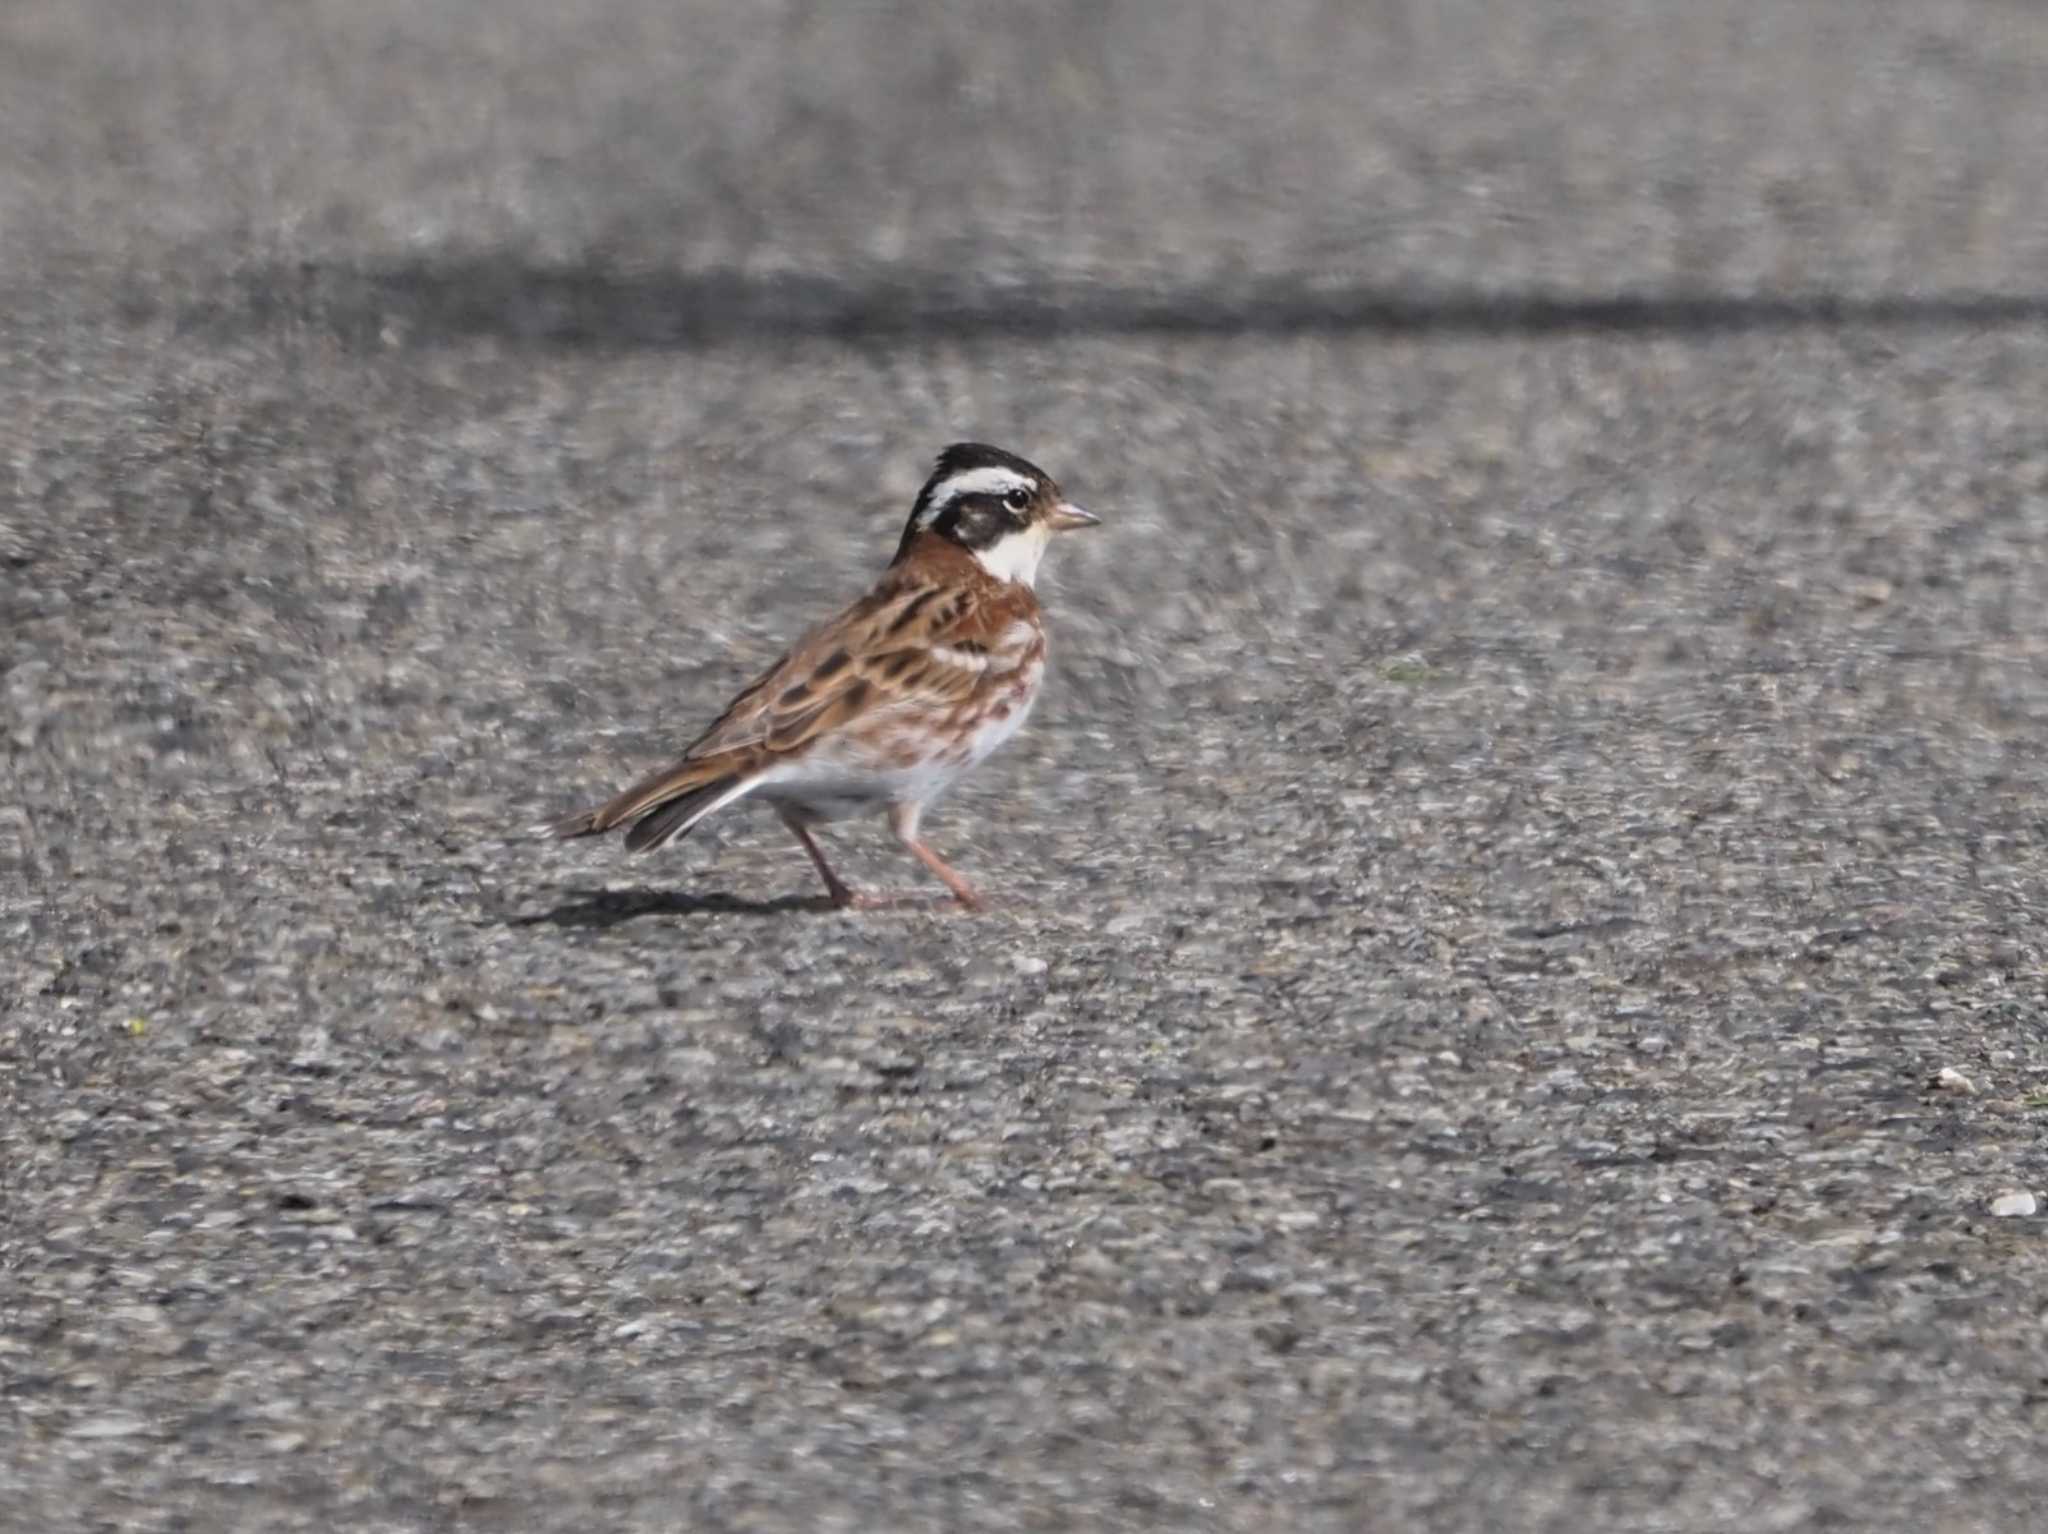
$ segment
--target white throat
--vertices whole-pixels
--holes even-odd
[[[1025,529],[1008,534],[986,549],[973,550],[973,555],[994,578],[1033,586],[1039,564],[1051,536],[1050,529],[1041,523],[1035,523]]]

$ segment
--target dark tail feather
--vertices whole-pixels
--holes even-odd
[[[738,786],[738,777],[725,777],[711,782],[669,801],[637,821],[626,834],[625,845],[628,851],[636,852],[654,849],[687,832],[724,797]]]
[[[688,830],[697,821],[740,789],[746,775],[715,762],[688,762],[645,778],[604,804],[535,828],[534,833],[544,838],[563,839],[606,832],[633,821],[625,842],[631,852],[653,848]]]

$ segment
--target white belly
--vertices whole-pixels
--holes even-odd
[[[966,768],[937,762],[910,768],[867,769],[817,762],[779,769],[777,776],[755,789],[753,796],[795,811],[807,821],[833,821],[875,814],[901,803],[925,804],[941,795]]]

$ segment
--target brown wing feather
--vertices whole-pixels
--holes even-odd
[[[751,747],[764,747],[771,757],[791,752],[863,715],[908,702],[942,708],[970,699],[985,673],[934,659],[933,647],[984,648],[1016,619],[1036,614],[1036,600],[1027,589],[993,581],[969,555],[931,534],[930,545],[892,567],[875,590],[808,635],[764,675],[751,684],[686,752],[685,760]]]

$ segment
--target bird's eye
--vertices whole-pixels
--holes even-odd
[[[1004,504],[1013,511],[1022,511],[1028,506],[1031,497],[1028,489],[1021,487],[1010,489],[1004,496]]]

